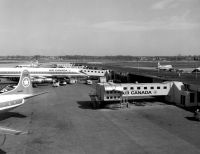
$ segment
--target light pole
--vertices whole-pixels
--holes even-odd
[[[195,79],[197,80],[197,69],[196,68],[195,75]],[[197,68],[197,64],[195,62],[195,69],[196,67]]]
[[[139,57],[137,60],[137,69],[139,73]]]

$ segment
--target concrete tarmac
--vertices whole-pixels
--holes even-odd
[[[200,132],[200,123],[193,120],[192,117],[192,113],[189,112],[172,105],[168,105],[161,103],[154,103],[158,105],[138,106],[132,106],[128,109],[122,109],[116,110],[106,109],[92,110],[89,104],[90,99],[88,94],[93,90],[91,86],[80,84],[74,84],[56,88],[50,87],[52,86],[34,88],[36,91],[41,90],[48,90],[49,93],[32,98],[26,102],[23,106],[17,108],[11,112],[4,114],[0,116],[0,126],[6,126],[30,132],[26,135],[18,136],[6,136],[6,140],[3,144],[3,136],[0,137],[0,153],[17,154],[101,154],[142,154],[146,153],[155,154],[181,153],[185,154],[200,153],[200,144],[199,140]]]

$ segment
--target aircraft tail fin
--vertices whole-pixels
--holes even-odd
[[[32,94],[33,92],[32,84],[29,72],[27,70],[23,70],[20,76],[20,77],[17,87],[10,91],[3,93],[3,95],[12,94]]]

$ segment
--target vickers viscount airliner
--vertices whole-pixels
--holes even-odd
[[[75,77],[82,76],[80,77],[85,77],[89,76],[79,70],[81,69],[73,68],[26,68],[26,70],[28,70],[30,74],[31,78],[33,82],[39,82],[39,83],[44,81],[51,82],[55,79],[56,80],[63,80],[66,78],[71,77]],[[0,68],[0,77],[4,77],[12,79],[20,76],[21,72],[25,69],[23,68]]]
[[[39,93],[37,94],[33,94],[32,87],[32,85],[29,73],[27,70],[23,70],[25,71],[22,71],[18,85],[12,90],[5,92],[1,94],[0,95],[0,113],[9,111],[24,104],[27,99],[38,95],[46,93],[46,92]],[[10,134],[14,135],[23,134],[24,132],[13,129],[8,128],[4,127],[0,127],[0,134]]]

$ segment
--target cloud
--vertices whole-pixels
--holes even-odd
[[[173,0],[161,0],[163,1],[156,2],[156,3],[152,5],[152,9],[160,10],[165,9],[165,8],[170,6],[171,5],[176,1]]]
[[[142,31],[147,29],[148,28],[144,25],[141,25],[135,22],[131,21],[106,21],[108,22],[104,22],[98,23],[93,25],[94,28],[106,30],[111,31]]]
[[[200,23],[198,22],[192,22],[188,20],[190,15],[190,10],[186,10],[185,12],[180,15],[174,15],[170,17],[169,16],[156,18],[157,19],[153,19],[150,21],[138,21],[134,20],[120,21],[110,21],[98,23],[93,25],[94,28],[103,29],[103,30],[112,31],[128,31],[126,32],[135,31],[143,31],[162,30],[189,30],[197,28],[200,28]],[[171,1],[173,0],[169,0]]]
[[[178,8],[180,4],[182,4],[184,2],[190,2],[193,0],[187,0],[189,1],[185,0],[160,0],[158,1],[151,6],[152,9],[157,10],[161,10],[169,8]]]
[[[160,19],[147,22],[142,21],[144,22],[128,21],[110,21],[98,23],[93,25],[93,28],[109,31],[119,31],[124,32],[139,31],[143,31],[162,30],[187,30],[191,29],[198,28],[200,24],[198,23],[194,23],[186,21],[185,18],[177,16],[174,16],[168,19],[164,20],[162,20]]]

